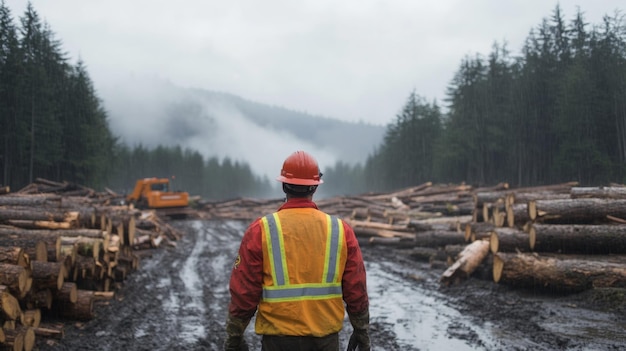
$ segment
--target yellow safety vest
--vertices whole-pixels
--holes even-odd
[[[255,326],[256,333],[265,335],[324,336],[340,331],[343,325],[344,307],[342,296],[342,277],[347,258],[347,250],[342,221],[313,208],[290,208],[261,218],[263,255],[263,294],[259,306]]]

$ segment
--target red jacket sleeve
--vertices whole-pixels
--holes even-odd
[[[369,303],[366,284],[366,273],[361,251],[353,229],[348,224],[344,222],[344,231],[347,247],[347,260],[342,281],[343,297],[346,304],[347,310],[350,314],[363,312],[369,308]]]
[[[237,257],[233,266],[231,274],[229,288],[231,296],[231,300],[229,306],[229,313],[238,318],[248,320],[254,315],[262,295],[262,270],[263,266],[262,257],[263,259],[260,221],[256,220],[247,229],[241,242]]]

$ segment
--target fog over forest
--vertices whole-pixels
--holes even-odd
[[[142,145],[149,148],[159,145],[170,146],[176,145],[198,151],[206,158],[216,157],[220,160],[227,157],[234,161],[246,162],[257,175],[274,178],[279,170],[285,157],[295,150],[306,150],[317,158],[321,168],[334,166],[338,160],[349,164],[364,163],[366,159],[382,141],[385,126],[347,122],[290,110],[286,107],[271,106],[229,94],[176,86],[170,82],[155,77],[139,76],[118,77],[115,85],[101,85],[100,90],[113,133],[121,138],[122,142],[130,146]]]

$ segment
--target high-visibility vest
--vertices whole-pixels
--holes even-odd
[[[323,336],[338,332],[342,329],[345,310],[342,297],[342,277],[347,258],[347,249],[342,221],[313,208],[290,208],[261,218],[263,255],[263,293],[258,309],[255,326],[256,333],[266,335]]]

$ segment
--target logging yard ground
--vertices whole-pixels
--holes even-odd
[[[482,267],[467,280],[448,286],[442,286],[439,281],[447,265],[421,262],[411,258],[406,249],[362,244],[368,277],[373,350],[626,350],[626,289],[598,289],[566,295],[536,290],[524,290],[494,283],[491,277],[491,267]],[[95,318],[85,322],[65,322],[65,335],[61,340],[37,338],[37,350],[221,350],[225,337],[224,326],[229,298],[228,283],[231,267],[247,222],[232,220],[179,220],[171,223],[184,234],[174,247],[157,248],[152,255],[141,260],[139,269],[129,276],[117,290],[115,299],[95,305]],[[253,321],[247,330],[246,338],[252,350],[260,350],[260,337],[254,334]],[[345,349],[352,328],[346,319],[344,330],[340,334],[341,350]]]

